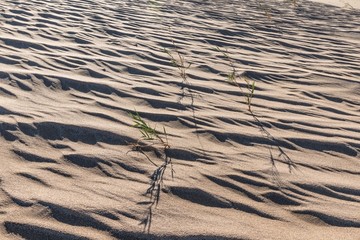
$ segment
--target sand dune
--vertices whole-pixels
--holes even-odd
[[[360,11],[305,1],[295,5],[268,1],[266,5],[251,1],[201,0],[169,1],[52,0],[44,1],[3,0],[0,11],[0,146],[2,164],[0,170],[0,199],[1,239],[148,239],[161,237],[165,239],[360,239]],[[153,209],[150,233],[146,233],[140,222],[148,216],[149,196],[145,195],[152,173],[156,168],[139,152],[129,151],[140,135],[128,113],[136,110],[142,118],[158,129],[166,126],[175,176],[171,178],[170,171],[165,172],[164,188],[158,206]],[[230,63],[216,48],[227,49],[239,74],[257,83],[252,108],[257,120],[249,112],[240,90],[225,80],[231,69]],[[187,70],[187,82],[182,79],[164,48],[177,57],[176,48],[192,66]],[[150,152],[150,156],[158,165],[163,161]]]

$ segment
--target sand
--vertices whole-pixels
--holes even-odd
[[[311,1],[321,2],[319,3],[329,4],[340,7],[347,8],[351,8],[360,9],[360,0],[313,0]]]
[[[2,0],[0,11],[0,142],[1,163],[0,172],[0,239],[152,239],[325,239],[360,239],[360,11],[300,0],[297,5],[267,1],[265,5],[251,1],[212,1],[190,0],[183,1],[37,0]],[[175,172],[172,180],[169,166],[164,175],[164,184],[157,207],[153,207],[150,234],[146,233],[141,222],[149,216],[150,198],[145,193],[149,186],[150,176],[156,168],[138,151],[130,151],[133,145],[141,136],[128,113],[136,111],[150,125],[160,131],[164,126],[168,134],[169,150]],[[257,83],[252,105],[253,115],[249,112],[241,91],[226,80],[231,68],[230,63],[216,47],[227,51],[239,75]],[[191,66],[186,71],[187,81],[183,80],[164,48],[178,60],[177,51]],[[149,151],[148,156],[158,165],[162,163],[162,158]],[[239,79],[245,92],[246,85]]]

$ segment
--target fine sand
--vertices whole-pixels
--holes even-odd
[[[353,8],[360,9],[360,0],[311,0],[314,1],[322,3],[329,4],[330,4],[335,6],[349,8]]]
[[[297,4],[266,1],[187,0],[149,1],[133,0],[0,0],[0,150],[1,156],[0,179],[0,239],[58,240],[63,239],[148,239],[161,237],[167,239],[360,239],[360,9],[343,8],[301,0]],[[164,184],[157,207],[149,208],[152,202],[146,193],[155,167],[140,151],[130,151],[133,145],[141,136],[128,113],[135,109],[146,122],[160,131],[165,126],[171,148],[167,152],[172,159],[174,175],[172,180],[170,164],[164,175]],[[255,95],[252,101],[253,117],[249,112],[241,90],[226,80],[232,65],[216,47],[227,51],[239,75],[256,83]],[[176,51],[191,65],[186,71],[187,81],[183,80],[164,48],[179,61]],[[162,163],[162,157],[149,150],[146,155],[158,165]],[[150,234],[145,233],[141,222],[151,215]],[[245,92],[245,83],[239,80]]]

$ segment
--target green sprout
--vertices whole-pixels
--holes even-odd
[[[248,111],[252,114],[252,107],[251,109],[252,104],[252,100],[254,96],[255,90],[255,81],[250,81],[247,77],[243,76],[240,76],[240,79],[243,79],[246,84],[246,93],[241,86],[238,82],[237,72],[233,59],[230,57],[227,49],[223,50],[216,46],[216,50],[222,53],[224,57],[228,60],[231,70],[228,74],[227,81],[233,84],[239,88],[241,92],[245,97],[245,101],[248,107]]]

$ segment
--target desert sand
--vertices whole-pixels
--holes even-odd
[[[295,4],[275,1],[175,0],[164,1],[96,0],[1,0],[0,12],[0,150],[1,156],[0,179],[0,239],[98,239],[328,239],[360,239],[360,9],[342,8],[317,2],[299,1]],[[160,146],[143,153],[134,147],[141,135],[129,113],[137,112],[144,121],[160,133],[165,126],[169,147],[165,155]],[[166,169],[157,207],[146,193],[151,176],[157,168],[148,159],[161,166],[166,155],[172,159],[173,179],[170,164]],[[256,83],[250,112],[246,103],[247,86],[243,79]],[[232,71],[232,64],[243,92],[227,77]],[[180,57],[187,68],[176,67],[174,63],[180,63]],[[139,144],[149,144],[155,141],[140,140]],[[141,225],[151,214],[151,220]]]
[[[348,8],[359,9],[360,7],[360,0],[311,0],[314,1],[319,2],[321,3],[333,5],[335,6]]]

